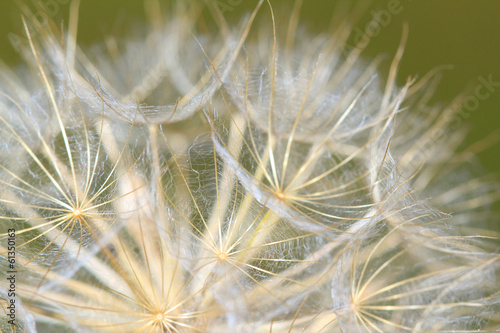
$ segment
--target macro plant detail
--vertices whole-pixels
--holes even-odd
[[[286,22],[280,22],[270,1],[261,0],[239,26],[230,27],[219,7],[188,0],[167,5],[155,0],[145,0],[149,21],[126,38],[107,37],[104,43],[86,49],[77,46],[78,1],[72,1],[67,30],[23,19],[27,39],[20,51],[27,64],[19,69],[0,68],[0,255],[1,259],[0,302],[6,319],[1,322],[0,329],[7,332],[493,332],[500,329],[498,232],[486,228],[490,203],[496,199],[498,184],[472,175],[474,146],[468,151],[457,151],[463,133],[456,133],[424,147],[420,142],[446,129],[446,115],[454,111],[428,104],[439,70],[397,86],[396,77],[409,31],[403,26],[399,47],[386,75],[380,73],[381,57],[365,60],[360,46],[343,55],[356,12],[339,8],[332,31],[315,37],[298,24],[302,1],[295,1]]]
[[[110,132],[110,125],[103,120],[98,124],[87,123],[80,104],[71,95],[58,93],[41,63],[35,48],[31,45],[32,54],[39,70],[40,82],[46,94],[46,100],[42,100],[38,93],[26,101],[17,100],[7,94],[2,95],[5,109],[10,108],[17,112],[13,118],[11,113],[1,117],[3,142],[6,143],[5,157],[1,161],[2,179],[2,221],[16,221],[18,251],[27,260],[22,266],[37,262],[42,266],[48,266],[47,271],[53,270],[60,266],[68,266],[66,260],[77,259],[81,252],[86,252],[95,246],[94,242],[110,231],[118,213],[114,206],[128,193],[121,193],[117,186],[120,179],[133,167],[134,163],[122,168],[120,162],[125,159],[123,149],[117,151],[115,140]],[[37,124],[34,119],[44,116],[48,118],[47,123]],[[103,137],[108,138],[107,142],[108,148],[103,144]],[[9,154],[14,154],[18,157],[13,160]],[[61,112],[69,109],[75,112]],[[46,109],[39,106],[45,105]]]

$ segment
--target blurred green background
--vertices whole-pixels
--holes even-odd
[[[478,85],[478,77],[488,78],[491,74],[493,81],[500,82],[500,0],[375,0],[367,2],[365,14],[355,26],[363,30],[372,17],[372,11],[386,10],[396,2],[402,9],[400,13],[392,15],[389,23],[370,43],[364,54],[368,57],[383,53],[390,59],[396,51],[404,22],[409,24],[409,38],[399,73],[399,82],[403,83],[409,75],[421,76],[440,65],[453,65],[452,69],[446,71],[435,95],[435,101],[449,102],[456,96],[468,88],[473,88]],[[131,22],[143,20],[145,16],[143,0],[81,0],[78,42],[86,46],[102,40],[102,36],[117,28],[125,31]],[[481,103],[464,121],[463,126],[470,128],[467,143],[473,143],[500,129],[500,87]],[[20,14],[16,1],[0,0],[0,58],[9,65],[19,64],[19,57],[7,38],[9,31],[23,36]],[[313,32],[325,31],[331,23],[333,13],[338,1],[326,0],[304,0],[301,16],[301,21]],[[238,22],[240,17],[254,8],[258,0],[206,0],[220,2],[229,22]],[[486,173],[493,173],[500,181],[500,144],[496,143],[487,150],[478,154]],[[39,2],[48,3],[57,1],[58,5],[54,18],[67,19],[69,11],[69,0],[44,0]],[[294,0],[270,0],[276,8],[293,5]],[[496,204],[495,210],[500,213],[500,204]],[[39,0],[27,1],[32,3]]]

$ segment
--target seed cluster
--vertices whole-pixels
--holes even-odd
[[[28,64],[17,72],[0,68],[0,272],[7,272],[11,235],[15,233],[16,295],[10,295],[8,275],[0,279],[0,302],[6,315],[10,313],[9,304],[15,303],[15,321],[1,321],[1,332],[490,332],[500,329],[498,233],[482,227],[490,217],[487,203],[494,199],[498,185],[467,175],[475,166],[471,155],[455,151],[462,139],[452,134],[427,143],[436,131],[447,131],[442,109],[427,104],[437,73],[409,80],[400,88],[395,81],[407,37],[406,28],[387,77],[378,72],[381,57],[368,61],[361,58],[362,44],[343,55],[351,31],[347,21],[338,23],[328,34],[313,36],[298,25],[299,0],[288,22],[279,22],[270,3],[262,0],[240,27],[229,28],[217,6],[212,9],[214,25],[201,21],[202,9],[196,1],[174,3],[169,14],[161,15],[160,1],[146,1],[151,20],[124,40],[109,37],[105,43],[86,50],[76,47],[74,29],[67,33],[33,22],[23,22],[28,40],[20,49]]]

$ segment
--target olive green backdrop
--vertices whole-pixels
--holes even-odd
[[[422,75],[439,65],[452,65],[453,69],[446,71],[436,94],[435,101],[448,102],[468,87],[473,88],[478,85],[478,77],[491,78],[500,83],[500,0],[374,0],[369,3],[367,12],[355,26],[365,31],[366,24],[372,17],[371,11],[387,10],[396,1],[402,9],[400,13],[391,16],[390,21],[377,36],[373,37],[365,53],[368,57],[383,53],[390,57],[394,54],[400,40],[403,23],[408,22],[410,30],[409,38],[399,74],[399,81],[403,83],[409,75]],[[79,43],[88,44],[98,41],[115,26],[126,27],[129,22],[144,19],[143,0],[81,0],[79,31]],[[473,143],[500,129],[500,87],[485,100],[480,102],[479,107],[466,118],[460,128],[469,127],[467,142]],[[6,37],[10,31],[22,35],[22,25],[20,19],[20,13],[15,1],[7,0],[0,0],[0,58],[11,66],[20,60]],[[312,31],[324,31],[329,26],[335,6],[338,1],[326,0],[304,0],[301,19]],[[226,9],[225,15],[229,21],[237,22],[240,17],[255,7],[257,0],[218,0]],[[487,150],[478,155],[487,173],[494,173],[500,181],[500,145],[496,143]],[[68,18],[69,4],[61,4],[54,15],[57,18]],[[294,5],[294,0],[270,0],[275,7]],[[61,3],[70,2],[67,0],[53,0]],[[495,209],[500,213],[500,205],[496,204]],[[52,0],[43,0],[46,4]]]

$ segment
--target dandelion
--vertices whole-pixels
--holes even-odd
[[[67,262],[61,257],[76,258],[102,236],[111,231],[117,215],[112,206],[127,194],[117,189],[117,181],[133,168],[133,163],[123,169],[119,166],[125,151],[110,152],[115,147],[104,147],[102,137],[106,136],[109,140],[105,140],[108,146],[116,140],[109,134],[109,125],[102,121],[93,128],[87,123],[80,104],[66,93],[59,94],[41,63],[34,45],[30,43],[43,92],[37,92],[36,97],[26,103],[4,94],[5,105],[11,112],[17,114],[15,123],[1,116],[3,135],[9,143],[7,149],[22,156],[12,164],[9,158],[3,158],[0,167],[2,174],[2,200],[2,221],[16,221],[17,241],[17,248],[28,260],[23,266],[38,261],[49,270],[67,266]],[[35,113],[42,111],[36,106],[44,102],[47,107],[44,111],[50,130],[47,134],[33,120],[40,116]],[[6,237],[6,230],[14,226],[8,223],[2,223],[2,236]],[[25,139],[20,126],[30,133]],[[28,97],[29,91],[21,94]],[[43,278],[38,283],[39,287],[43,283]]]
[[[150,24],[123,41],[110,37],[104,43],[85,51],[76,46],[77,3],[73,4],[68,34],[30,22],[24,23],[28,41],[23,52],[30,65],[17,73],[3,67],[0,71],[0,135],[3,153],[20,157],[0,159],[0,240],[6,240],[9,229],[16,229],[17,295],[10,295],[5,277],[0,281],[2,311],[8,315],[11,299],[17,302],[17,326],[3,320],[1,331],[82,332],[484,332],[499,330],[498,234],[475,223],[478,218],[486,218],[497,185],[474,178],[460,184],[453,180],[466,174],[468,155],[456,152],[458,140],[445,141],[442,137],[423,152],[420,143],[446,127],[442,111],[427,104],[437,71],[398,87],[395,80],[408,34],[404,27],[401,42],[386,77],[377,70],[381,57],[368,62],[360,57],[362,48],[354,48],[348,56],[340,54],[351,31],[344,20],[328,35],[313,37],[298,24],[301,1],[296,2],[287,25],[279,24],[270,2],[261,0],[241,26],[230,28],[217,7],[208,6],[213,15],[216,31],[197,23],[204,10],[193,2],[178,2],[164,16],[159,1],[145,1]],[[8,245],[1,243],[2,272],[7,271]],[[452,155],[454,163],[444,171],[443,164]],[[30,75],[37,84],[24,83]]]

